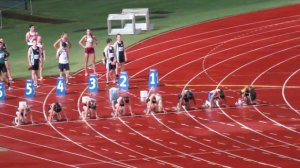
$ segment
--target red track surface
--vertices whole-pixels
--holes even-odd
[[[55,78],[48,78],[37,91],[36,97],[32,99],[23,98],[24,80],[17,81],[14,85],[15,89],[7,92],[7,100],[0,103],[0,151],[6,150],[0,153],[0,167],[145,167],[290,167],[300,167],[300,107],[298,99],[300,87],[292,87],[299,85],[300,38],[299,11],[300,5],[286,7],[220,19],[194,25],[160,35],[139,43],[128,49],[129,62],[126,67],[130,77],[130,95],[135,116],[111,119],[110,115],[111,111],[108,99],[108,91],[103,84],[104,78],[100,77],[100,91],[96,94],[90,95],[98,101],[98,112],[102,119],[83,122],[78,119],[81,108],[78,104],[81,100],[81,95],[89,95],[86,90],[87,84],[82,72],[77,73],[72,80],[73,85],[68,87],[66,96],[60,97],[55,95]],[[161,86],[156,90],[162,94],[167,114],[161,114],[143,115],[144,106],[139,99],[139,90],[148,89],[147,82],[149,67],[158,69]],[[33,110],[33,115],[36,125],[28,125],[17,127],[11,125],[17,104],[22,100],[28,100]],[[216,87],[222,87],[225,91],[230,107],[208,110],[202,109],[201,105],[206,98],[207,92]],[[232,106],[238,97],[238,90],[245,84],[257,85],[258,105],[239,108]],[[174,112],[173,107],[177,104],[176,95],[187,87],[193,89],[196,94],[197,102],[197,108],[191,111]],[[64,110],[69,118],[70,122],[46,123],[44,118],[49,104],[54,101],[60,101],[64,106]],[[99,63],[98,69],[103,74],[104,68]]]

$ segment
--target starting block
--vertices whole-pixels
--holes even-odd
[[[82,96],[82,103],[87,103],[87,101],[91,98],[88,96]]]
[[[113,87],[109,89],[109,97],[110,101],[117,100],[119,96],[119,89],[115,87]]]
[[[129,88],[129,80],[128,75],[126,71],[121,71],[119,78],[119,84],[118,82],[119,86],[119,89],[122,90],[128,90]]]
[[[148,86],[151,87],[158,87],[159,85],[158,73],[156,69],[150,69],[149,74]]]
[[[56,87],[56,95],[66,95],[66,83],[64,78],[63,77],[59,77],[57,78]]]
[[[5,86],[3,82],[0,82],[0,100],[5,100],[6,99]]]
[[[146,90],[141,90],[140,93],[140,100],[143,102],[145,102],[148,96],[148,91]]]
[[[19,101],[19,108],[26,108],[27,106],[27,102],[25,101]]]
[[[98,80],[97,75],[93,74],[91,74],[90,76],[89,74],[88,87],[89,92],[98,92]]]
[[[25,87],[25,97],[34,97],[35,93],[34,83],[33,80],[26,80]]]

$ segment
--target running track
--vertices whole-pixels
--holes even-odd
[[[299,5],[285,7],[225,18],[197,24],[171,31],[138,43],[127,50],[129,59],[126,67],[130,78],[130,90],[126,94],[130,96],[134,117],[128,115],[118,118],[112,119],[110,115],[111,111],[108,99],[108,89],[104,83],[104,65],[98,64],[100,91],[96,94],[91,94],[86,90],[87,84],[87,79],[82,71],[73,74],[72,85],[67,88],[67,95],[63,97],[55,95],[55,86],[56,77],[47,78],[37,90],[35,98],[29,99],[23,97],[24,80],[18,80],[13,86],[15,90],[7,91],[7,100],[0,102],[0,167],[147,167],[300,167],[300,107],[298,99],[300,90],[299,83],[300,74],[299,70],[300,54],[300,18]],[[148,89],[147,80],[150,67],[158,69],[161,86],[153,90],[163,95],[163,101],[167,114],[144,115],[145,105],[139,101],[139,91]],[[16,127],[11,125],[18,102],[26,99],[32,108],[35,125],[27,125]],[[101,118],[96,120],[81,121],[77,118],[81,112],[80,102],[83,95],[89,95],[97,99],[97,111]],[[228,106],[210,110],[201,108],[208,91],[217,87],[224,88]],[[257,105],[237,108],[233,105],[239,95],[238,91],[242,86],[252,84],[256,86],[258,96]],[[186,88],[193,89],[196,95],[197,106],[191,111],[174,112],[177,101],[177,94]],[[54,101],[59,101],[63,104],[64,110],[70,121],[54,123],[45,123],[45,118],[49,104]]]

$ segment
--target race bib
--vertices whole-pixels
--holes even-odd
[[[120,52],[124,51],[124,47],[119,47],[119,52]]]
[[[39,59],[39,55],[34,55],[34,59]]]

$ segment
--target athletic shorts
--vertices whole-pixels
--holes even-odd
[[[116,69],[116,65],[112,65],[110,62],[108,65],[108,70],[115,70]]]
[[[34,59],[34,63],[31,69],[32,70],[39,70],[39,60],[38,59]]]
[[[88,54],[94,54],[95,52],[94,48],[92,47],[87,47],[89,48],[85,48],[85,53]]]
[[[119,55],[117,59],[117,62],[120,63],[124,63],[125,62],[125,58],[124,55]]]
[[[65,70],[67,71],[70,70],[69,63],[65,64],[60,64],[59,62],[58,67],[61,73],[62,72]]]
[[[7,69],[4,63],[0,63],[0,71],[4,73],[7,72]]]

